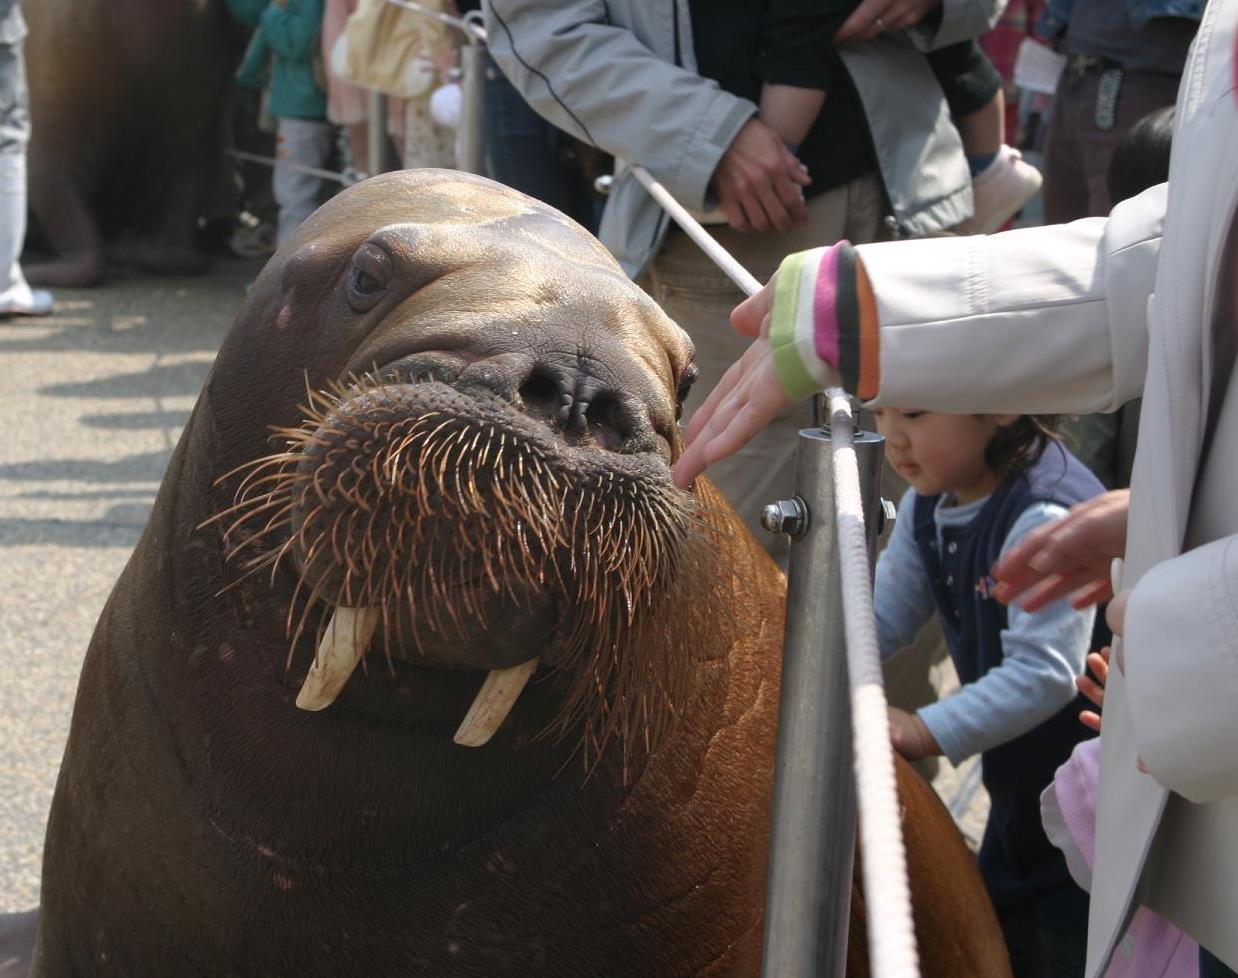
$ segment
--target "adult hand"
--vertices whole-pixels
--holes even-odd
[[[778,378],[768,337],[776,285],[776,273],[764,288],[732,310],[731,321],[737,332],[755,338],[740,360],[733,364],[692,417],[685,436],[685,450],[673,468],[673,479],[678,486],[685,489],[709,465],[738,451],[757,434],[790,402]]]
[[[867,40],[887,31],[898,31],[916,25],[930,12],[940,6],[942,0],[862,0],[834,37],[836,43]]]
[[[739,130],[716,167],[711,181],[730,226],[738,230],[784,230],[808,220],[802,188],[812,182],[805,168],[771,128],[754,117]]]
[[[741,359],[732,365],[692,418],[686,437],[684,452],[671,471],[675,482],[681,489],[690,487],[694,479],[708,466],[735,453],[754,437],[789,403],[777,375],[771,347],[767,335],[755,339]]]
[[[1127,519],[1129,511],[1129,490],[1116,490],[1091,499],[1072,508],[1066,515],[1029,533],[1000,559],[993,572],[999,583],[994,596],[1005,604],[1015,600],[1027,611],[1034,611],[1069,594],[1072,607],[1083,608],[1107,599],[1113,594],[1110,571],[1112,560],[1125,552]]]
[[[891,743],[895,750],[909,761],[915,761],[931,755],[940,755],[942,751],[932,734],[919,716],[894,707],[888,707],[888,718]]]

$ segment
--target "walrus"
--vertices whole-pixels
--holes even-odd
[[[147,528],[107,603],[87,653],[47,835],[33,975],[490,976],[755,976],[759,971],[785,581],[705,478],[689,493],[673,487],[668,468],[682,448],[675,418],[693,377],[691,343],[588,233],[553,209],[478,176],[425,169],[374,177],[327,202],[269,262],[242,305],[172,459]],[[1001,933],[970,853],[930,788],[898,766],[924,975],[945,978],[1010,975]],[[863,898],[853,897],[849,975],[867,975]]]
[[[26,47],[32,129],[29,150],[29,201],[37,229],[56,257],[25,263],[24,270],[32,283],[69,286],[95,285],[104,277],[108,256],[148,272],[187,275],[205,270],[206,260],[193,244],[205,197],[222,164],[223,100],[243,43],[243,32],[230,18],[221,0],[42,0],[24,5],[29,31]]]

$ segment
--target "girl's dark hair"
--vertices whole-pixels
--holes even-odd
[[[1060,415],[1037,414],[1021,416],[1011,424],[999,428],[985,447],[984,458],[986,467],[1003,481],[1016,477],[1037,463],[1048,446],[1060,441],[1057,431],[1060,421]]]
[[[1168,180],[1171,146],[1175,116],[1174,105],[1148,113],[1136,122],[1119,143],[1112,153],[1107,173],[1107,190],[1112,206]]]

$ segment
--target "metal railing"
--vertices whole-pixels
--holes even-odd
[[[915,978],[919,974],[890,740],[872,602],[872,568],[884,510],[879,488],[885,439],[873,433],[855,431],[850,402],[842,390],[829,391],[828,424],[800,430],[794,496],[769,505],[762,517],[766,528],[791,537],[762,966],[763,978],[840,978],[845,974],[857,812],[863,817],[864,880],[867,906],[881,910],[867,916],[870,956],[874,978]],[[629,165],[633,175],[722,271],[747,295],[762,287],[644,167]],[[823,417],[818,402],[813,416]]]

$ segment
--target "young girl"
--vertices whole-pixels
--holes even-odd
[[[1075,610],[1063,600],[1033,615],[995,600],[991,569],[1002,554],[1031,530],[1064,514],[1070,506],[1104,491],[1094,476],[1052,437],[1054,417],[1026,415],[962,415],[884,408],[874,411],[890,463],[909,482],[889,544],[876,565],[875,598],[879,643],[884,657],[906,647],[930,615],[937,614],[962,686],[958,693],[911,714],[891,709],[891,736],[895,747],[909,760],[942,753],[955,764],[978,752],[991,807],[978,862],[1005,931],[1015,976],[1082,975],[1086,947],[1087,897],[1071,880],[1061,853],[1050,844],[1041,825],[1039,797],[1057,768],[1089,733],[1079,724],[1075,682],[1093,645],[1094,609]]]

